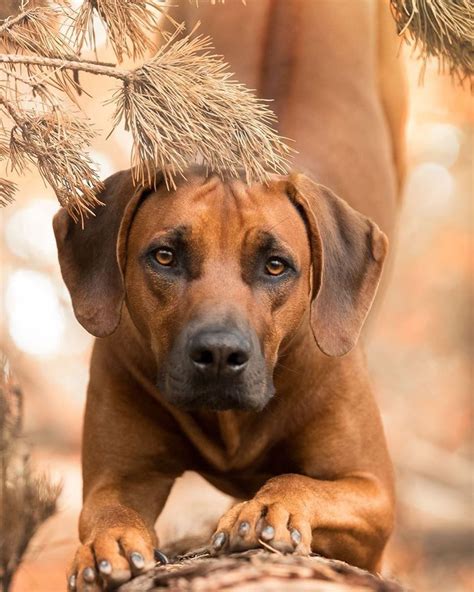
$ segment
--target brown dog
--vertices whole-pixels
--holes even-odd
[[[398,113],[383,111],[395,104],[380,75],[392,52],[376,44],[375,31],[387,25],[370,2],[268,2],[203,8],[200,15],[237,71],[238,46],[231,32],[240,18],[247,18],[251,32],[246,65],[239,74],[247,83],[262,65],[255,43],[270,18],[272,38],[271,73],[262,77],[264,87],[284,88],[276,103],[284,133],[296,139],[302,165],[344,196],[347,202],[301,174],[274,178],[270,184],[248,186],[241,180],[221,179],[194,167],[173,192],[158,182],[158,189],[133,188],[129,171],[110,176],[100,199],[108,204],[81,230],[60,210],[54,222],[61,268],[78,320],[95,336],[85,420],[83,453],[84,505],[80,521],[80,545],[70,573],[69,589],[92,591],[121,582],[151,566],[156,539],[154,527],[175,479],[186,470],[195,470],[223,491],[250,501],[236,505],[220,519],[212,543],[216,552],[259,546],[261,539],[287,552],[308,553],[312,550],[375,571],[392,527],[394,501],[391,464],[360,346],[355,346],[378,285],[387,248],[386,236],[366,213],[389,234],[394,224],[397,197],[396,168],[401,171],[401,106]],[[288,33],[289,13],[296,5],[300,10],[297,36]],[[280,69],[285,74],[281,87],[273,77]],[[345,52],[334,39],[344,39]]]

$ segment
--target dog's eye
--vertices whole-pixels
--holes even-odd
[[[154,255],[155,259],[160,265],[165,266],[171,266],[174,261],[174,255],[173,251],[167,248],[160,248],[155,251]]]
[[[266,273],[272,276],[278,276],[284,273],[287,269],[287,265],[284,261],[279,258],[274,257],[269,259],[266,263],[265,268]]]

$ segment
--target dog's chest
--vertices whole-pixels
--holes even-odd
[[[198,452],[207,466],[212,470],[225,473],[249,468],[256,469],[269,444],[269,431],[264,428],[265,419],[264,414],[260,415],[255,426],[255,418],[249,418],[245,412],[226,411],[222,412],[201,412],[193,414],[185,413],[175,408],[169,409],[182,430]]]

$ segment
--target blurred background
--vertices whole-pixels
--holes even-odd
[[[428,63],[421,86],[419,79],[421,65],[404,49],[410,88],[410,114],[408,128],[409,167],[398,240],[392,277],[369,344],[368,356],[398,477],[398,524],[388,548],[385,572],[420,592],[436,590],[454,592],[474,589],[472,476],[473,356],[473,218],[472,205],[473,175],[473,117],[470,91],[455,87],[449,78],[438,73],[436,63]],[[57,515],[44,524],[33,540],[13,587],[14,592],[54,592],[64,590],[65,573],[77,543],[76,524],[81,505],[80,436],[92,339],[75,320],[67,292],[60,277],[51,220],[59,206],[53,194],[34,173],[26,171],[18,181],[20,189],[16,202],[0,211],[1,236],[0,241],[0,343],[25,394],[25,438],[32,446],[36,466],[64,484]],[[83,80],[94,96],[80,101],[104,135],[93,147],[92,157],[99,165],[102,178],[128,165],[131,142],[127,132],[117,132],[105,142],[112,108],[103,106],[113,84],[92,78]],[[193,512],[198,511],[204,521],[231,502],[227,497],[217,493],[196,476],[190,475],[176,484],[176,500],[183,491],[192,491]],[[157,526],[165,541],[187,531],[186,517],[177,523],[172,501]]]

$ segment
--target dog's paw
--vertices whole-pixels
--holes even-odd
[[[285,553],[295,553],[307,556],[311,550],[312,531],[310,523],[303,510],[299,511],[291,511],[284,503],[276,501],[266,502],[255,498],[249,501],[238,504],[230,509],[220,520],[211,542],[211,550],[215,553],[230,552],[268,546]]]
[[[77,551],[68,578],[68,591],[73,592],[97,592],[104,590],[112,589],[154,566],[154,551],[151,537],[139,529],[127,527],[117,527],[101,531],[89,542],[80,546]]]

